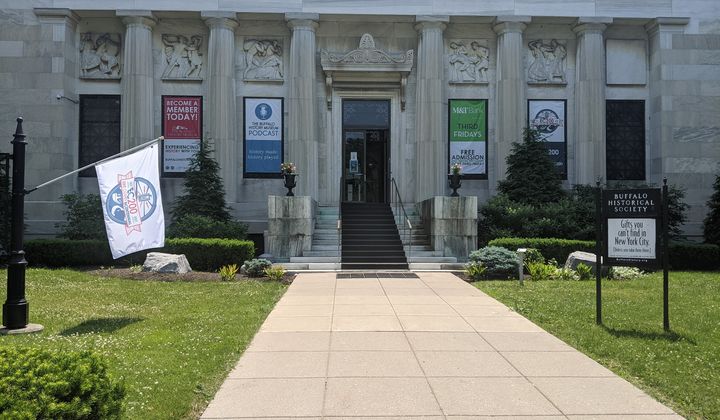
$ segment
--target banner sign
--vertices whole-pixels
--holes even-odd
[[[165,138],[163,152],[163,172],[165,176],[182,176],[188,168],[191,159],[201,146],[202,130],[202,96],[162,96],[163,120],[163,134]]]
[[[605,231],[606,245],[604,251],[606,259],[603,264],[612,265],[637,266],[643,267],[658,266],[660,262],[659,250],[661,221],[661,196],[660,189],[638,189],[603,190],[602,204],[605,222]]]
[[[555,165],[562,178],[567,179],[567,156],[566,135],[567,131],[566,118],[566,100],[534,100],[530,99],[528,102],[528,120],[529,128],[536,130],[548,151],[548,155]]]
[[[284,104],[282,98],[266,98],[244,97],[244,178],[281,177],[280,168],[283,158],[283,120]]]
[[[109,161],[95,166],[99,187],[107,235],[112,253],[114,259],[142,250],[164,246],[165,228],[162,201],[160,190],[158,161],[159,153],[159,146],[154,144],[132,154]]]
[[[487,179],[487,99],[450,99],[449,102],[448,135],[449,151],[448,155],[449,159],[447,169],[448,173],[452,164],[459,163],[462,167],[462,178],[469,179]]]

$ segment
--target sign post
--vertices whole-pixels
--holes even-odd
[[[601,326],[602,322],[602,311],[601,288],[601,278],[603,261],[602,256],[603,240],[602,231],[603,222],[602,213],[602,188],[599,179],[596,183],[596,245],[595,249],[596,259],[595,272],[596,270],[596,323]]]
[[[663,326],[665,331],[670,331],[669,314],[669,222],[668,193],[667,178],[663,178],[663,183],[662,193],[663,201],[663,253]]]

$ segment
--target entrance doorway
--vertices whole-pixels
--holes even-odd
[[[342,116],[343,122],[342,135],[343,149],[342,156],[343,178],[342,183],[341,200],[345,202],[365,202],[384,203],[388,202],[388,191],[390,168],[389,142],[390,138],[390,100],[367,100],[345,99],[342,104]]]

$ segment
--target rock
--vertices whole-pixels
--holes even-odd
[[[161,273],[168,273],[183,274],[192,271],[188,261],[184,254],[169,254],[156,252],[152,252],[147,254],[142,271],[149,271]]]
[[[577,266],[581,263],[591,267],[593,275],[595,275],[596,257],[594,253],[591,253],[579,251],[575,251],[570,254],[567,259],[563,268],[575,270]],[[602,271],[602,275],[607,275],[608,271],[608,267],[604,266]]]

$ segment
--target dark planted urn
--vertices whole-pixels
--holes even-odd
[[[283,174],[284,180],[284,185],[288,190],[286,196],[294,196],[292,189],[296,187],[296,174]]]
[[[448,177],[449,181],[449,185],[452,190],[451,197],[457,197],[460,195],[456,192],[461,186],[461,175],[458,173],[454,174],[449,174]]]

